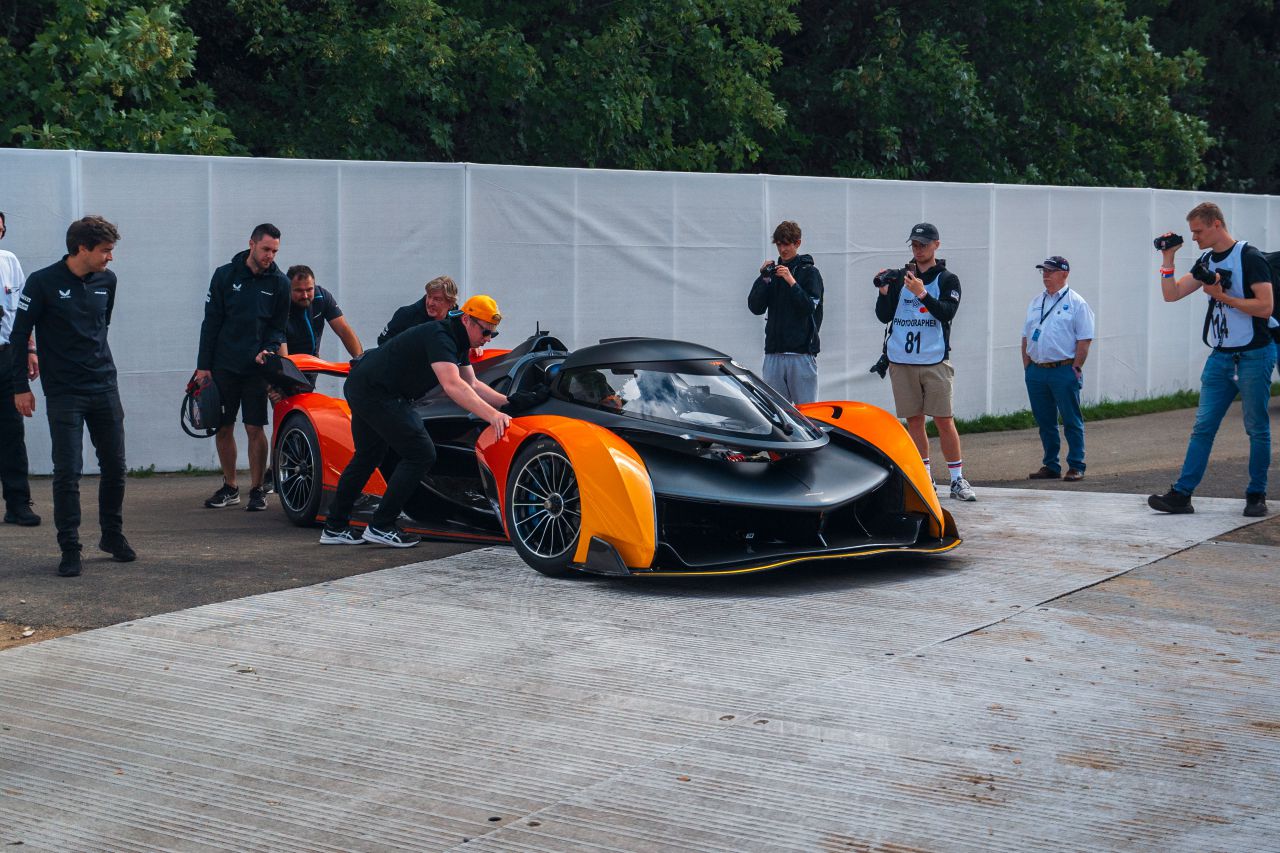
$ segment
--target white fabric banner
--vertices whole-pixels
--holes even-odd
[[[962,281],[963,299],[952,330],[956,415],[966,417],[1028,408],[1018,352],[1025,305],[1042,286],[1035,265],[1052,253],[1072,261],[1071,284],[1096,311],[1097,336],[1086,371],[1085,400],[1128,399],[1195,387],[1206,352],[1200,341],[1204,297],[1165,305],[1160,296],[1152,237],[1170,229],[1187,235],[1185,213],[1207,199],[1222,205],[1232,234],[1266,249],[1280,248],[1280,198],[1142,189],[1095,189],[495,166],[219,158],[2,149],[0,153],[0,202],[9,230],[0,247],[15,253],[28,274],[61,258],[67,224],[84,214],[101,214],[117,224],[122,234],[113,265],[120,281],[110,340],[120,375],[130,467],[217,467],[213,442],[188,438],[177,425],[178,402],[194,364],[205,294],[212,271],[246,246],[253,226],[270,221],[283,231],[279,265],[307,264],[333,294],[364,344],[369,347],[396,308],[422,297],[425,281],[444,273],[459,281],[463,294],[490,293],[504,310],[504,345],[541,326],[576,347],[621,334],[672,337],[716,346],[757,371],[762,361],[764,319],[748,313],[745,297],[762,261],[774,254],[769,235],[781,220],[797,220],[827,288],[819,370],[822,398],[862,400],[892,409],[890,385],[867,371],[879,356],[883,327],[874,317],[873,274],[910,259],[905,240],[912,224],[929,220],[941,230],[941,256]],[[27,440],[33,473],[51,471],[43,398],[37,390],[38,416],[28,423]],[[332,331],[323,337],[323,357],[346,357]],[[1192,245],[1179,254],[1179,272],[1188,270],[1196,251]],[[86,470],[97,470],[86,440]]]

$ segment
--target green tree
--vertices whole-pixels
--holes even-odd
[[[1215,139],[1205,158],[1208,174],[1204,186],[1210,190],[1280,194],[1280,113],[1275,95],[1280,89],[1280,7],[1272,0],[1239,0],[1233,3],[1211,5],[1180,0],[1129,0],[1129,13],[1151,17],[1150,33],[1153,46],[1166,53],[1194,50],[1206,59],[1205,72],[1195,88],[1177,96],[1180,107],[1207,120]]]
[[[1157,53],[1146,40],[1146,21],[1128,19],[1119,0],[988,0],[967,4],[849,0],[831,3],[806,0],[799,9],[802,32],[783,44],[784,70],[778,79],[778,95],[791,114],[775,152],[764,165],[802,173],[878,177],[1100,185],[1197,186],[1205,177],[1202,156],[1210,140],[1203,120],[1175,108],[1170,97],[1188,89],[1201,71],[1201,60],[1190,51],[1171,58]]]
[[[202,40],[198,74],[221,94],[233,127],[252,152],[263,155],[492,162],[658,169],[738,169],[758,157],[761,130],[779,125],[783,116],[767,83],[781,56],[769,39],[797,25],[784,4],[762,0],[620,0],[612,3],[560,2],[501,3],[478,0],[445,4],[426,0],[192,0],[187,18]]]
[[[57,0],[28,9],[26,15],[0,21],[0,84],[6,96],[6,108],[0,120],[0,144],[34,147],[207,154],[222,154],[236,150],[230,130],[213,102],[213,91],[190,80],[194,68],[195,38],[172,5],[137,1],[129,5],[118,0]]]

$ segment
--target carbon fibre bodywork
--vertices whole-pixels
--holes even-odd
[[[531,566],[549,574],[580,571],[612,575],[717,574],[756,571],[802,562],[898,551],[936,553],[960,544],[954,521],[941,506],[912,442],[894,416],[866,404],[838,401],[793,407],[723,353],[691,343],[649,339],[614,339],[570,353],[556,338],[539,333],[511,351],[490,352],[473,364],[478,378],[504,393],[547,387],[548,399],[516,417],[502,439],[437,389],[414,405],[437,446],[438,460],[407,507],[403,528],[434,537],[484,542],[511,542]],[[353,449],[346,401],[296,386],[275,407],[275,451],[282,503],[295,524],[323,521],[329,498]],[[357,507],[354,523],[366,521],[386,485],[376,473]],[[347,367],[294,356],[302,371],[345,374]],[[304,443],[314,456],[310,472],[295,464]]]

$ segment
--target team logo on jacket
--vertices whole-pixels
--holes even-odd
[[[242,289],[242,284],[238,282],[232,284],[233,291],[238,292]]]
[[[71,299],[71,290],[61,290],[61,288],[58,292],[61,299]]]

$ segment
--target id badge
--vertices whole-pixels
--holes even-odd
[[[1040,334],[1041,330],[1038,328],[1033,331],[1031,339],[1033,341],[1038,341]]]

